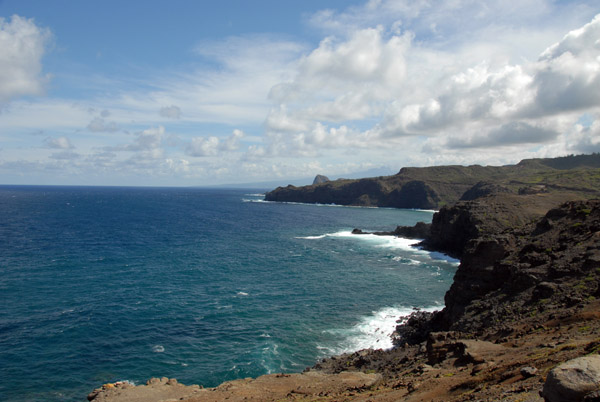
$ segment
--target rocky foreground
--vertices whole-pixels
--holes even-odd
[[[367,350],[326,359],[301,374],[277,374],[228,382],[215,388],[205,389],[198,386],[184,386],[171,379],[151,379],[147,385],[134,387],[126,383],[107,384],[91,393],[87,399],[97,401],[334,401],[498,401],[600,401],[600,233],[600,200],[567,202],[539,217],[545,202],[542,195],[522,195],[522,198],[494,193],[444,208],[435,216],[424,245],[450,251],[462,258],[454,282],[445,299],[445,310],[435,313],[416,312],[405,324],[398,326],[395,336],[395,348],[391,350]]]

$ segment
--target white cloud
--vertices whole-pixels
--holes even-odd
[[[55,138],[49,137],[44,140],[44,142],[45,146],[52,149],[59,149],[66,150],[73,149],[74,147],[71,143],[69,139],[66,137],[63,136]]]
[[[103,117],[96,117],[88,124],[87,129],[90,131],[95,133],[100,132],[114,132],[118,131],[118,126],[114,121],[110,122],[106,122]]]
[[[205,137],[197,137],[193,138],[186,148],[186,154],[195,157],[201,157],[216,156],[226,152],[236,151],[239,147],[239,141],[245,134],[240,130],[236,129],[228,138],[222,140],[215,136]]]
[[[306,169],[323,168],[321,173],[344,172],[369,164],[394,166],[451,163],[511,163],[523,158],[598,150],[600,133],[600,17],[593,18],[599,6],[584,1],[558,2],[547,0],[525,0],[520,2],[460,0],[439,3],[425,0],[373,0],[339,11],[325,10],[310,17],[311,33],[323,34],[315,44],[270,34],[238,36],[198,43],[186,64],[166,71],[141,71],[134,77],[109,78],[95,75],[69,78],[82,93],[94,93],[93,97],[16,99],[20,95],[41,93],[44,81],[40,61],[51,34],[19,16],[1,25],[0,41],[20,24],[35,33],[21,43],[35,43],[27,72],[15,62],[29,86],[21,84],[19,92],[0,85],[0,104],[11,99],[2,109],[0,121],[4,158],[41,170],[45,161],[53,172],[66,167],[98,175],[128,177],[179,177],[181,181],[194,178],[242,181],[247,177],[304,177]],[[44,151],[30,134],[41,130],[47,137]],[[77,154],[68,140],[76,135]],[[0,53],[0,67],[6,65],[8,57]],[[11,70],[1,68],[0,83]],[[229,136],[215,135],[228,127]],[[243,128],[251,137],[233,127]],[[591,118],[582,123],[583,114]]]
[[[518,144],[541,144],[546,143],[557,138],[559,134],[558,132],[526,123],[517,121],[504,124],[496,128],[492,128],[486,135],[472,138],[460,137],[450,137],[446,145],[450,148],[474,148],[491,147]]]
[[[174,105],[172,105],[168,107],[162,107],[159,112],[160,116],[172,119],[180,119],[181,117],[181,109]]]
[[[140,131],[142,132],[137,133],[135,143],[126,146],[125,150],[132,151],[148,151],[152,152],[160,149],[162,140],[165,134],[165,129],[163,126],[159,126]]]
[[[571,151],[585,153],[600,152],[600,116],[596,116],[596,117],[592,124],[588,126],[585,126],[577,123],[569,135],[568,142],[568,149]]]
[[[43,88],[48,78],[41,76],[42,68],[41,60],[46,50],[47,45],[51,37],[50,30],[38,27],[33,20],[15,15],[8,21],[0,17],[0,65],[0,105],[14,98],[25,95],[37,95],[43,92]]]
[[[545,114],[573,110],[582,110],[587,108],[600,106],[600,13],[592,21],[581,28],[571,31],[559,42],[553,45],[543,52],[538,62],[534,85],[537,90],[536,102],[539,113]]]

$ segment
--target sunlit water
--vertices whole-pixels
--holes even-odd
[[[176,377],[181,382],[213,386],[227,380],[276,372],[299,372],[323,356],[369,347],[388,348],[396,320],[416,308],[440,308],[456,267],[456,262],[412,247],[412,240],[349,233],[355,226],[365,230],[392,230],[396,226],[431,220],[432,211],[424,211],[286,204],[261,202],[261,194],[238,190],[52,187],[0,187],[0,353],[0,401],[83,400],[89,391],[103,383],[126,379],[138,384],[153,376]]]

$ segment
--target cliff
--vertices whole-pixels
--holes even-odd
[[[463,239],[462,259],[453,283],[445,298],[446,307],[438,313],[417,312],[398,326],[395,338],[396,347],[390,350],[366,350],[325,359],[301,374],[273,374],[257,378],[232,381],[210,389],[179,384],[173,379],[151,379],[147,385],[134,387],[124,383],[108,384],[90,394],[89,399],[101,401],[162,401],[171,398],[190,402],[211,401],[392,401],[430,401],[502,400],[543,401],[540,392],[543,386],[547,402],[557,400],[554,390],[564,390],[571,386],[573,377],[562,372],[570,368],[576,377],[600,362],[600,200],[569,201],[535,219],[528,218],[544,207],[533,202],[532,195],[510,196],[496,194],[444,208],[431,225],[431,233],[460,233],[461,226],[469,235]],[[568,391],[593,398],[600,376],[594,370],[584,391]],[[523,209],[528,210],[520,215],[501,221],[502,214]],[[495,223],[485,225],[486,210]],[[551,376],[565,360],[572,363],[560,366],[560,372]],[[592,361],[579,359],[571,360],[583,356],[592,356]],[[572,400],[584,400],[582,395]],[[561,376],[567,379],[559,384]]]
[[[572,201],[550,211],[541,219],[518,228],[491,235],[485,234],[467,243],[462,260],[451,287],[445,297],[446,308],[442,312],[443,322],[440,329],[476,332],[489,329],[493,325],[520,320],[523,315],[536,314],[542,311],[572,307],[600,296],[600,200]]]
[[[353,180],[343,179],[315,183],[309,186],[297,187],[290,185],[286,187],[280,187],[266,194],[264,199],[268,201],[313,203],[404,208],[437,209],[445,205],[451,205],[460,200],[473,200],[482,196],[503,192],[513,194],[568,194],[571,199],[575,193],[578,198],[592,198],[598,195],[600,188],[600,154],[591,154],[549,159],[536,159],[524,160],[515,165],[499,166],[443,166],[416,168],[403,168],[395,175]]]
[[[539,393],[546,380],[544,399],[553,401],[550,390],[562,387],[548,381],[558,376],[548,374],[561,363],[582,356],[598,356],[600,349],[600,200],[588,199],[598,195],[597,157],[573,158],[524,161],[510,168],[527,172],[537,171],[537,175],[493,181],[478,181],[453,192],[458,199],[454,204],[440,207],[431,224],[418,223],[414,228],[398,228],[394,231],[380,234],[424,238],[423,247],[451,254],[462,258],[453,283],[445,297],[446,308],[436,313],[417,312],[400,322],[394,336],[395,347],[390,350],[366,350],[325,359],[303,373],[291,374],[273,374],[257,378],[232,381],[210,389],[179,384],[173,379],[151,379],[146,386],[131,387],[127,384],[107,384],[93,392],[88,398],[95,401],[159,401],[173,399],[191,402],[210,401],[388,401],[543,400]],[[314,194],[331,195],[347,200],[358,198],[365,202],[388,200],[393,191],[379,178],[344,182],[344,189],[332,193],[327,186],[340,181],[323,183],[297,193],[306,195],[306,203]],[[433,172],[464,178],[467,172],[495,171],[496,179],[504,168],[460,167],[403,170],[399,173],[422,179]],[[404,191],[414,191],[423,202],[433,202],[441,185],[428,184],[420,179],[421,184],[408,186]],[[599,391],[600,374],[592,380],[592,392]]]

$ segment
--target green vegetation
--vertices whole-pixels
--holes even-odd
[[[573,155],[551,159],[534,159],[524,160],[515,165],[499,166],[438,166],[418,168],[412,167],[403,168],[396,175],[353,180],[341,179],[304,187],[281,187],[267,194],[266,199],[274,201],[290,201],[326,203],[334,203],[342,205],[357,205],[405,208],[427,208],[438,209],[442,206],[453,204],[469,191],[469,200],[490,194],[502,193],[531,195],[540,198],[556,198],[561,202],[559,195],[563,194],[563,199],[584,199],[595,198],[600,195],[600,153],[590,155]],[[592,211],[582,209],[581,213],[588,214]]]

